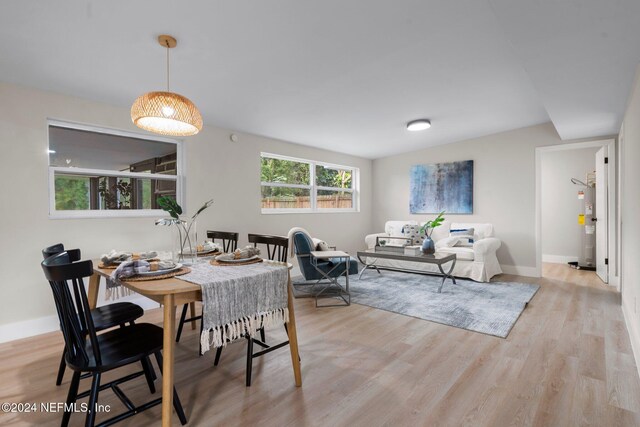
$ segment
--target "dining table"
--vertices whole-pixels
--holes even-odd
[[[162,379],[162,427],[168,427],[172,425],[174,377],[174,352],[176,329],[176,307],[190,303],[192,311],[196,301],[202,301],[202,293],[200,285],[181,280],[179,275],[171,278],[143,281],[132,281],[120,280],[121,284],[130,290],[151,299],[163,306],[163,356]],[[300,387],[302,383],[294,309],[291,276],[292,264],[265,260],[264,261],[288,266],[288,277],[287,292],[288,300],[287,304],[289,316],[287,329],[289,337],[289,346],[294,376],[295,386]],[[114,269],[100,268],[100,260],[93,260],[94,272],[89,281],[88,290],[89,305],[93,310],[97,305],[101,278],[109,278]],[[241,268],[239,267],[221,267],[225,268]]]

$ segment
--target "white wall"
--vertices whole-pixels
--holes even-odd
[[[621,240],[621,272],[622,304],[627,326],[633,347],[637,365],[640,370],[640,317],[639,308],[640,300],[640,247],[637,240],[640,235],[640,223],[639,219],[640,207],[640,170],[637,166],[640,161],[640,81],[637,79],[630,97],[628,107],[624,119],[622,131],[619,138],[621,175],[620,201],[622,225],[620,230]]]
[[[565,263],[569,261],[577,261],[579,255],[582,251],[582,237],[583,227],[578,224],[577,217],[581,210],[581,201],[577,197],[577,193],[581,188],[571,183],[571,178],[576,178],[585,182],[587,172],[595,171],[595,154],[599,148],[584,148],[584,149],[544,152],[541,156],[541,202],[542,236],[542,258],[544,262],[554,262]]]
[[[376,231],[381,231],[387,219],[407,219],[424,220],[426,215],[410,215],[409,210],[409,169],[412,165],[467,160],[474,160],[474,213],[470,215],[446,215],[448,219],[460,222],[488,222],[494,224],[496,234],[503,242],[497,254],[504,272],[536,275],[535,230],[535,147],[562,143],[551,123],[539,125],[502,133],[430,148],[415,152],[374,160],[373,190],[375,195],[373,210],[373,224]]]
[[[169,248],[169,229],[155,227],[153,218],[49,220],[48,215],[48,193],[47,118],[51,118],[133,131],[140,131],[130,122],[129,107],[115,107],[52,93],[0,83],[0,140],[3,156],[0,178],[2,182],[0,212],[0,233],[3,243],[0,247],[0,342],[6,332],[21,329],[11,323],[25,321],[20,327],[54,330],[58,325],[50,291],[39,265],[41,260],[40,249],[61,241],[68,247],[80,247],[85,258],[94,258],[111,249],[144,250],[156,248]],[[292,226],[300,226],[342,249],[354,251],[363,245],[362,238],[371,230],[371,160],[364,159],[247,134],[238,133],[239,140],[236,144],[229,140],[230,131],[217,128],[207,124],[201,133],[185,140],[187,180],[187,208],[190,212],[211,197],[215,204],[198,218],[199,233],[209,229],[237,231],[242,235],[240,245],[245,245],[247,232],[285,234]],[[263,151],[359,167],[361,175],[361,213],[261,215],[260,210],[260,160],[258,154]]]

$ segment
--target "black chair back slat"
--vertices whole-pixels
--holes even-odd
[[[266,235],[254,234],[248,234],[249,243],[253,243],[255,248],[259,244],[263,244],[267,246],[267,255],[269,260],[274,260],[282,262],[287,262],[289,243],[288,238],[283,236]]]
[[[223,252],[228,253],[232,252],[236,250],[239,237],[239,232],[233,232],[217,231],[207,230],[207,237],[212,239],[213,243],[217,239],[222,241],[223,248]]]
[[[83,278],[93,275],[93,263],[89,260],[72,263],[68,252],[63,252],[56,255],[50,256],[41,263],[45,276],[49,282],[53,292],[68,354],[74,362],[80,363],[79,356],[86,363],[90,361],[86,346],[86,338],[89,337],[91,352],[97,365],[101,364],[101,357],[95,328],[85,288]]]

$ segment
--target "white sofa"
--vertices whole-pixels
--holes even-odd
[[[454,253],[458,256],[453,273],[455,277],[464,277],[481,282],[489,282],[492,277],[502,272],[495,253],[501,245],[501,241],[493,236],[493,224],[483,223],[452,223],[448,221],[444,221],[441,226],[437,227],[433,230],[432,239],[434,240],[437,252]],[[374,249],[377,237],[403,237],[403,229],[406,224],[415,225],[423,225],[415,221],[386,221],[385,226],[385,232],[366,236],[365,241],[368,248]],[[424,263],[385,259],[377,259],[376,265],[393,269],[409,270],[438,273],[439,271],[436,265]],[[457,246],[449,246],[452,240],[448,238],[451,229],[469,229],[474,228],[474,242],[472,246],[463,247]]]

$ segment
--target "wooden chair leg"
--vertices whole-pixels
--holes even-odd
[[[174,408],[177,414],[182,425],[187,425],[187,419],[175,388],[174,386],[173,393],[173,402]],[[163,358],[161,351],[154,354],[160,370],[162,374]]]
[[[62,382],[64,375],[66,367],[65,357],[66,355],[66,345],[63,350],[61,358],[57,376],[56,381],[56,386],[60,386]]]
[[[247,339],[247,349],[246,372],[246,385],[247,387],[251,386],[252,369],[253,351],[253,339],[249,336]]]
[[[100,385],[101,373],[94,373],[92,381],[91,390],[86,419],[85,427],[93,427],[95,424],[96,411],[96,407],[98,400],[99,389]]]
[[[185,321],[187,312],[187,307],[188,309],[189,304],[184,304],[183,307],[177,332],[176,337],[176,342],[179,342],[181,336]]]
[[[260,330],[260,334],[261,342],[265,343],[266,345],[266,341],[265,332],[264,328],[261,328]]]
[[[71,404],[75,402],[77,394],[80,381],[81,372],[77,371],[74,371],[73,375],[69,389],[67,398],[66,403],[66,408],[71,409]],[[70,419],[71,413],[69,410],[65,409],[62,420],[61,427],[67,427]]]
[[[144,357],[141,361],[141,363],[151,394],[155,394],[156,390],[154,383],[155,376],[153,372],[153,368],[151,363],[148,357]]]

